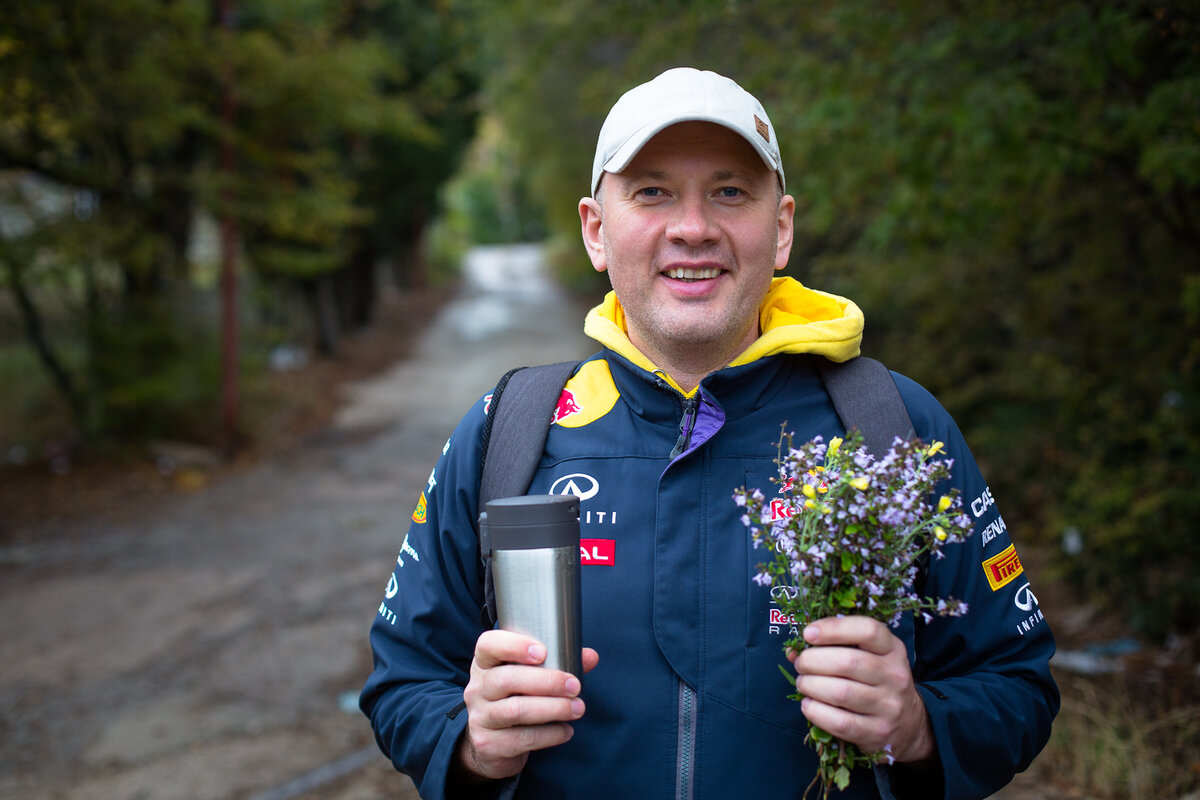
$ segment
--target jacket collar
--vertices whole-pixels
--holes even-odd
[[[783,277],[773,280],[759,311],[760,337],[731,363],[731,368],[751,364],[768,356],[786,353],[819,355],[843,363],[859,354],[864,324],[863,314],[857,305],[847,298],[807,288],[793,278]],[[633,365],[657,377],[678,392],[684,393],[675,383],[632,344],[628,338],[624,312],[614,292],[610,291],[601,303],[590,311],[585,319],[584,332]]]

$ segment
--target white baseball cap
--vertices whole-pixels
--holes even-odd
[[[626,92],[612,107],[600,131],[593,165],[591,189],[594,196],[604,172],[618,173],[624,170],[648,141],[668,126],[684,121],[704,121],[721,125],[741,135],[755,150],[770,169],[777,173],[781,187],[785,187],[784,171],[775,131],[761,103],[731,79],[710,71],[701,71],[687,66],[668,70],[657,77]]]

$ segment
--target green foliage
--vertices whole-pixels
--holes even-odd
[[[1191,529],[1197,516],[1200,434],[1200,17],[1194,4],[1140,0],[1112,4],[1004,2],[788,3],[777,0],[683,4],[626,1],[613,4],[568,3],[547,14],[532,1],[508,4],[487,23],[499,42],[518,35],[524,45],[491,72],[486,90],[512,131],[546,207],[554,240],[579,241],[575,202],[584,193],[597,131],[616,95],[666,67],[687,64],[724,71],[763,99],[778,130],[798,225],[790,270],[814,285],[856,298],[868,317],[866,350],[930,387],[954,413],[977,452],[1018,538],[1054,544],[1068,527],[1080,531],[1084,552],[1056,565],[1090,596],[1114,606],[1148,635],[1195,630],[1200,598],[1200,553]]]
[[[189,425],[193,409],[209,407],[216,392],[216,350],[191,345],[214,336],[215,318],[194,328],[177,313],[180,297],[196,290],[188,254],[197,217],[225,217],[240,233],[244,286],[250,268],[260,279],[247,296],[292,283],[337,285],[343,327],[363,321],[373,299],[376,260],[401,259],[436,210],[437,186],[452,172],[474,126],[473,61],[462,5],[316,1],[285,4],[239,0],[227,26],[208,0],[49,0],[15,5],[0,17],[0,279],[13,298],[31,345],[72,411],[78,435],[87,438],[154,436]]]
[[[157,438],[179,438],[216,444],[210,427],[201,418],[208,409],[215,408],[219,387],[215,340],[201,331],[190,330],[180,324],[166,302],[155,300],[141,302],[130,320],[100,320],[91,334],[91,345],[96,349],[93,370],[98,392],[99,426],[110,437],[127,445],[144,443]]]
[[[1061,566],[1103,603],[1120,598],[1130,622],[1153,636],[1194,627],[1200,592],[1194,576],[1200,555],[1187,520],[1195,518],[1198,436],[1197,382],[1184,307],[1185,276],[1200,264],[1200,210],[1194,154],[1200,151],[1200,96],[1188,91],[1200,69],[1197,20],[1163,7],[1061,5],[1051,7],[989,6],[923,21],[919,12],[904,16],[904,45],[883,46],[895,17],[855,28],[855,35],[880,44],[870,55],[870,71],[834,61],[804,65],[830,76],[840,99],[878,121],[855,135],[839,127],[811,152],[801,137],[800,162],[845,165],[836,176],[824,170],[807,172],[801,193],[826,199],[832,209],[801,229],[801,238],[826,245],[849,232],[852,245],[835,253],[809,252],[813,271],[861,301],[870,319],[868,346],[931,387],[953,409],[989,466],[998,495],[1020,501],[1012,516],[1036,527],[1047,541],[1069,525],[1082,532],[1085,554]],[[1162,147],[1176,154],[1164,169]]]

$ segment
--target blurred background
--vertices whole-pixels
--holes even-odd
[[[0,541],[26,541],[51,508],[114,480],[151,491],[201,491],[218,471],[241,468],[328,423],[338,381],[361,378],[406,355],[407,344],[459,290],[463,258],[479,245],[536,244],[555,279],[583,308],[605,291],[579,244],[577,212],[602,118],[619,93],[673,65],[698,65],[733,77],[763,101],[778,131],[798,224],[789,273],[809,285],[854,298],[867,314],[865,352],[930,388],[958,420],[1040,585],[1039,596],[1068,657],[1057,662],[1067,699],[1051,745],[1033,768],[1040,784],[1067,797],[1195,797],[1200,785],[1200,253],[1200,6],[1189,0],[1021,2],[642,0],[538,2],[334,0],[16,0],[0,14]]]

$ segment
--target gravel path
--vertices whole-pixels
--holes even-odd
[[[253,800],[403,798],[417,795],[376,750],[367,723],[353,705],[371,662],[365,637],[419,489],[457,418],[508,367],[584,356],[592,350],[580,332],[582,313],[544,281],[536,247],[480,248],[469,258],[467,286],[424,335],[413,356],[371,380],[352,386],[331,427],[288,455],[233,474],[191,495],[151,498],[95,519],[36,522],[0,550],[0,798]]]

